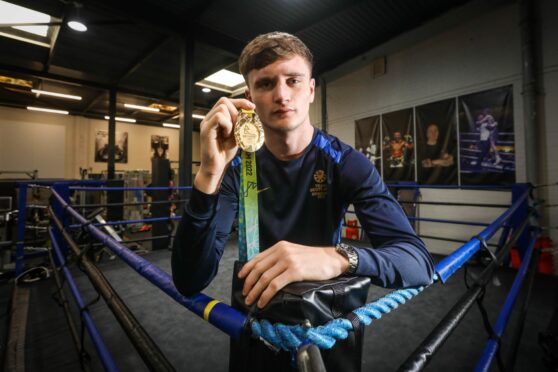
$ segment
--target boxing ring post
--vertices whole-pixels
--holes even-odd
[[[83,228],[87,230],[93,237],[104,244],[132,268],[176,301],[187,308],[194,313],[235,339],[239,339],[244,329],[247,322],[247,316],[239,311],[223,303],[201,293],[187,297],[179,293],[173,284],[172,277],[167,273],[131,251],[105,234],[73,209],[55,189],[52,194],[58,205],[58,210],[66,212],[73,218],[83,225]],[[99,188],[88,188],[94,190],[99,190]],[[75,189],[84,189],[82,188],[72,188]]]
[[[25,230],[26,215],[27,197],[27,190],[28,182],[19,182],[18,209],[18,221],[16,233],[16,244],[15,267],[15,276],[18,277],[22,273],[23,269],[24,250]]]
[[[19,192],[18,195],[18,219],[16,231],[16,237],[15,244],[16,242],[15,259],[15,277],[19,276],[23,271],[24,267],[24,259],[26,258],[24,250],[25,244],[26,220],[26,213],[28,208],[27,203],[27,199],[28,189],[34,187],[39,187],[48,188],[54,184],[58,184],[61,188],[63,184],[67,187],[72,184],[76,184],[76,181],[63,182],[43,180],[32,180],[28,181],[18,181],[17,183]],[[91,180],[89,181],[78,181],[79,184],[95,185],[103,183],[102,181],[96,180]],[[66,195],[66,192],[62,187],[60,190],[62,195]]]

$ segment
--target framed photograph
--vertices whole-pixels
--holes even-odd
[[[96,134],[95,141],[95,162],[108,162],[108,131],[104,130],[98,130]],[[115,163],[127,163],[128,147],[128,132],[118,132],[117,130],[115,140]]]
[[[457,184],[458,178],[458,166],[457,155],[458,147],[457,143],[456,116],[456,99],[448,99],[419,106],[416,107],[417,167],[417,178],[419,183],[424,184],[432,184],[451,185]]]
[[[169,159],[169,136],[151,135],[151,158],[160,158]]]
[[[512,86],[504,87],[480,92],[459,97],[459,120],[460,164],[461,180],[463,184],[506,184],[515,182],[515,148],[513,110],[513,95]]]

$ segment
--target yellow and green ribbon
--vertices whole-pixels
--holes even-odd
[[[257,175],[256,166],[256,152],[251,153],[242,151],[241,156],[240,184],[239,201],[239,261],[243,262],[247,262],[259,253],[259,228],[258,205]]]

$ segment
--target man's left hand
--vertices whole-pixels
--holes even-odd
[[[278,291],[290,283],[307,280],[327,280],[338,276],[344,273],[349,265],[348,259],[336,252],[334,247],[313,247],[296,244],[285,241],[281,241],[260,253],[250,261],[246,263],[238,275],[240,279],[245,279],[243,290],[246,304],[250,305],[259,298],[256,306],[263,308]]]

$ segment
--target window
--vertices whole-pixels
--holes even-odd
[[[54,31],[54,26],[49,24],[59,22],[59,20],[43,13],[20,6],[4,1],[0,0],[0,36],[9,37],[17,40],[35,44],[45,47],[50,47],[51,41],[51,37]],[[42,24],[40,25],[22,25],[20,24]],[[12,25],[19,24],[16,26],[1,26],[4,25]]]

